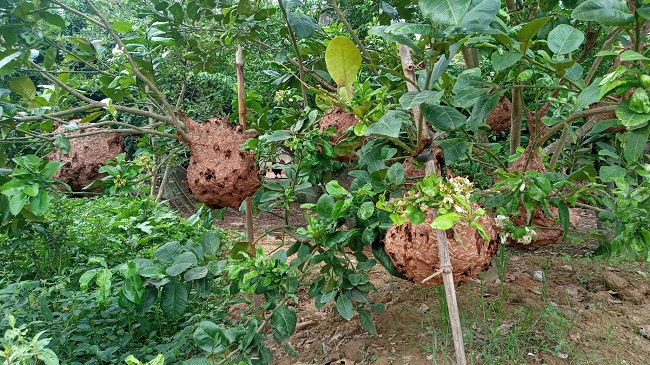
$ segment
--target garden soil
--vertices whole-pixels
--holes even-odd
[[[565,243],[543,247],[535,251],[506,248],[507,267],[502,284],[494,266],[480,276],[458,287],[457,294],[466,342],[466,351],[469,364],[625,364],[644,365],[650,363],[650,264],[632,261],[606,262],[591,255],[597,243],[579,239],[579,243]],[[385,303],[385,311],[373,314],[378,336],[372,336],[362,328],[357,316],[348,322],[342,319],[331,304],[317,310],[305,290],[299,293],[299,300],[290,304],[299,316],[297,330],[288,342],[301,354],[298,358],[291,357],[270,339],[267,343],[274,353],[274,365],[425,364],[453,364],[453,349],[440,307],[440,299],[444,295],[441,287],[427,288],[392,277],[378,264],[369,275],[378,292],[371,294],[371,301]],[[244,215],[231,211],[216,225],[223,228],[244,230]],[[262,215],[254,220],[259,235],[265,230],[281,225],[281,220],[271,215]],[[595,228],[595,217],[591,211],[577,210],[583,219],[577,236],[584,235]],[[277,237],[270,236],[259,241],[268,253],[288,247]],[[523,326],[523,312],[537,319],[527,333],[529,337],[516,339],[518,327]],[[504,298],[499,321],[493,313],[486,316],[483,309],[496,306]],[[297,207],[292,213],[291,224],[300,224],[305,221]],[[498,348],[511,357],[489,357],[488,348]],[[546,283],[532,279],[541,273]],[[502,349],[509,346],[515,347],[512,351]],[[492,331],[497,331],[495,343]],[[545,340],[552,345],[543,346]]]

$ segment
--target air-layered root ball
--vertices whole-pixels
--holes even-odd
[[[422,281],[440,269],[440,263],[438,251],[438,242],[436,232],[430,225],[432,221],[432,215],[429,211],[425,222],[417,225],[407,222],[400,226],[394,225],[386,232],[384,246],[393,263],[402,274],[419,284],[426,286],[438,285],[442,283],[442,276],[439,275],[423,284]],[[496,228],[494,219],[487,215],[479,217],[478,221],[485,230],[490,240],[486,242],[476,228],[469,226],[457,225],[452,229],[445,231],[449,242],[450,259],[453,270],[454,283],[465,283],[488,267],[491,259],[495,253],[498,245]],[[476,204],[472,204],[473,210],[480,207]]]
[[[497,105],[488,115],[486,119],[486,124],[488,124],[493,132],[499,132],[504,131],[510,128],[511,124],[511,113],[512,105],[509,99],[505,95],[501,95],[499,101]]]
[[[97,128],[87,128],[67,133],[62,125],[54,132],[63,133],[69,138],[70,144],[70,148],[68,154],[64,154],[60,150],[56,149],[47,156],[50,160],[63,162],[65,164],[54,174],[53,178],[64,182],[69,185],[73,192],[80,192],[86,186],[104,177],[105,174],[99,174],[99,169],[106,164],[107,160],[115,159],[118,154],[124,152],[124,147],[122,137],[117,133],[99,133],[75,138],[71,138],[76,135],[100,131],[103,129]],[[73,121],[70,121],[80,123],[80,120]]]
[[[187,186],[198,201],[213,209],[228,207],[237,209],[246,198],[252,196],[258,189],[260,185],[257,168],[252,154],[241,150],[240,147],[247,139],[244,134],[228,126],[228,118],[212,118],[202,123],[198,123],[185,116],[181,116],[187,126],[191,156],[187,171]]]
[[[559,214],[558,209],[554,207],[544,207],[538,206],[532,213],[532,217],[530,225],[535,226],[535,238],[529,243],[524,243],[511,239],[510,242],[513,246],[523,248],[537,248],[561,242],[564,235],[563,228],[558,220]],[[537,171],[542,173],[547,171],[538,150],[528,146],[519,158],[510,165],[508,169],[509,172]],[[511,219],[516,226],[527,226],[527,212],[522,203],[519,204],[520,213]],[[580,218],[573,208],[569,208],[569,220],[572,225],[577,226],[580,222]]]
[[[318,122],[321,132],[323,132],[330,127],[334,127],[336,135],[330,137],[331,144],[335,145],[342,141],[344,138],[343,132],[349,128],[357,125],[359,121],[354,114],[347,113],[339,107],[333,107],[328,109],[325,114]],[[335,159],[342,162],[350,161],[350,156],[340,156]]]

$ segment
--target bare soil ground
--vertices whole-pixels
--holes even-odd
[[[565,243],[531,251],[508,248],[493,260],[493,267],[482,275],[457,289],[467,355],[469,364],[650,364],[650,264],[644,262],[603,260],[592,255],[596,242]],[[373,315],[378,334],[375,338],[363,330],[357,317],[349,321],[342,320],[330,304],[318,310],[304,292],[298,302],[292,303],[298,314],[298,329],[289,341],[300,354],[298,358],[291,357],[272,341],[267,342],[275,353],[275,363],[279,365],[324,364],[453,364],[454,352],[448,325],[442,288],[425,288],[390,276],[378,265],[372,270],[371,279],[377,290],[370,299],[386,304],[383,313]],[[244,216],[230,211],[218,225],[224,228],[243,230]],[[255,227],[261,232],[281,224],[281,220],[271,215],[262,215],[255,220]],[[595,227],[594,215],[584,210],[579,235]],[[261,241],[267,251],[282,247],[275,237],[270,237]],[[298,224],[303,221],[297,208],[290,222]],[[541,273],[545,279],[542,283],[533,278]]]

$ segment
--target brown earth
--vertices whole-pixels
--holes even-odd
[[[480,276],[458,287],[457,294],[464,332],[466,353],[470,364],[631,364],[644,365],[650,362],[650,264],[630,261],[606,262],[591,255],[596,243],[583,241],[575,244],[566,243],[544,247],[534,251],[507,248],[503,259],[495,257],[492,268]],[[384,303],[386,307],[382,314],[373,313],[378,336],[374,337],[362,329],[357,315],[350,321],[342,320],[331,304],[317,310],[305,290],[299,293],[299,301],[290,303],[298,314],[298,329],[289,341],[300,354],[298,358],[289,357],[272,339],[267,342],[274,354],[274,365],[331,364],[453,364],[454,349],[440,304],[445,296],[442,287],[427,288],[389,276],[378,264],[369,275],[378,292],[371,294],[371,301]],[[583,235],[596,226],[592,211],[578,210],[583,220],[578,235]],[[243,220],[243,216],[230,212],[217,226],[231,229],[236,228],[233,224]],[[287,248],[276,238],[270,237],[260,241],[267,252]],[[255,225],[259,230],[279,224],[278,218],[266,216],[255,219]],[[507,262],[507,269],[500,275],[494,264]],[[545,284],[532,279],[540,270],[546,280]],[[292,219],[299,224],[299,212],[296,208]]]

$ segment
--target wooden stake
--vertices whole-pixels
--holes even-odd
[[[440,265],[440,270],[434,274],[436,276],[441,274],[443,279],[452,334],[455,350],[457,365],[466,365],[467,363],[465,354],[463,337],[453,278],[453,269],[450,261],[449,248],[449,242],[445,231],[437,229],[436,232]],[[413,62],[411,58],[410,51],[407,46],[399,44],[400,56],[405,76],[411,80],[415,81],[415,74],[413,68]],[[418,142],[420,142],[420,136],[428,136],[428,130],[427,125],[423,122],[419,106],[412,111],[414,116],[418,122]],[[428,161],[425,165],[425,175],[436,174],[436,168],[435,159]],[[432,208],[433,220],[437,219],[437,209]],[[415,87],[409,83],[406,84],[409,91],[415,90]],[[446,172],[440,171],[441,175]],[[431,277],[424,280],[429,281]]]
[[[236,61],[235,63],[237,75],[238,95],[238,109],[239,121],[243,128],[243,130],[246,130],[246,113],[245,98],[244,77],[243,54],[242,46],[238,44],[236,52]],[[253,255],[255,254],[255,236],[253,224],[252,211],[253,208],[251,196],[245,199],[245,205],[246,225],[248,242],[251,243]],[[260,299],[258,295],[254,295],[254,308],[256,309],[260,307]]]

